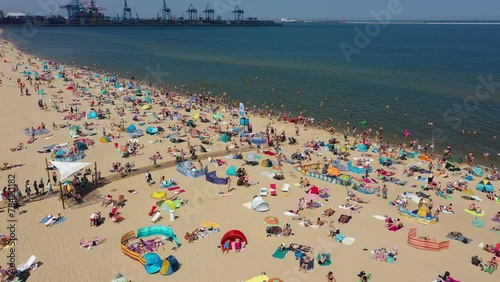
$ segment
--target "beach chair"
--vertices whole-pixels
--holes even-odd
[[[281,191],[287,193],[290,191],[290,184],[286,183],[285,183],[282,188]]]
[[[271,196],[277,196],[277,191],[276,184],[270,184],[270,192]]]
[[[32,255],[27,262],[20,265],[17,268],[18,273],[24,272],[25,271],[29,269],[35,269],[37,266],[37,264],[35,264],[36,256]]]
[[[155,205],[154,207],[153,205],[151,209],[149,213],[148,211],[148,213],[149,216],[153,216],[153,215],[158,207]]]
[[[158,210],[152,218],[151,217],[151,222],[155,223],[159,220],[161,216],[161,212],[159,211]]]
[[[260,191],[260,196],[267,196],[268,194],[267,188],[261,188]]]
[[[480,220],[476,217],[475,216],[472,222],[472,224],[474,227],[483,228],[484,226],[484,221]]]

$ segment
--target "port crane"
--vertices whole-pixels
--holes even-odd
[[[214,9],[211,9],[209,4],[207,4],[206,8],[203,12],[205,15],[205,20],[209,21],[214,19],[214,15],[215,13]]]
[[[189,20],[192,21],[197,20],[197,9],[194,8],[192,4],[191,3],[187,12],[189,17]]]
[[[237,22],[245,20],[244,19],[244,10],[240,9],[238,4],[233,11],[230,13],[234,13],[235,14],[235,18],[233,19]]]
[[[163,19],[164,21],[169,20],[171,20],[171,9],[167,7],[166,2],[166,0],[163,0],[163,6],[162,11]]]
[[[132,20],[132,10],[128,5],[127,0],[124,0],[123,15],[123,20]]]

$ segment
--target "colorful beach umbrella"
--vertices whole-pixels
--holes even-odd
[[[168,195],[164,192],[162,191],[158,191],[151,194],[151,196],[152,198],[157,199],[162,199],[166,197]]]
[[[278,218],[271,216],[264,218],[264,222],[268,225],[278,225],[279,223],[279,222]]]

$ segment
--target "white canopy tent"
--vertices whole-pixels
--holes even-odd
[[[81,169],[91,165],[91,163],[87,163],[67,162],[63,162],[51,161],[52,165],[56,167],[58,170],[60,174],[60,180],[62,181],[73,174]]]

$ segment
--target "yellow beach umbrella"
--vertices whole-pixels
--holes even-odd
[[[151,196],[152,198],[157,199],[162,199],[166,197],[168,195],[164,192],[162,191],[158,191],[151,194]]]
[[[214,222],[208,221],[204,221],[201,225],[202,227],[207,228],[219,228],[220,225]]]

